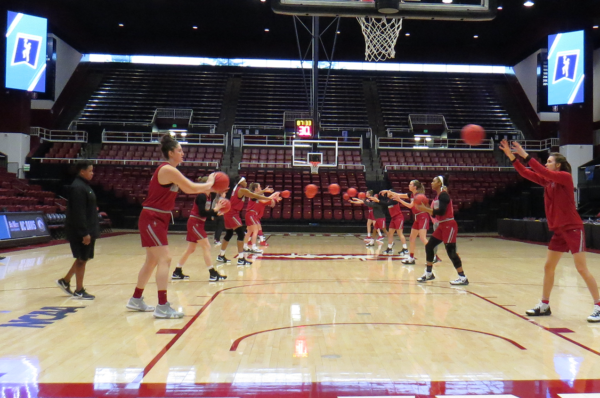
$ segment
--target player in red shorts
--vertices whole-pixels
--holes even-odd
[[[527,316],[536,316],[551,315],[549,300],[554,283],[555,269],[563,254],[570,251],[573,256],[574,262],[577,270],[584,280],[592,296],[594,303],[593,313],[587,318],[587,322],[600,322],[600,297],[595,279],[587,268],[585,252],[585,239],[583,223],[577,211],[575,203],[573,179],[571,173],[571,167],[565,157],[559,153],[551,153],[545,167],[529,156],[519,143],[513,142],[511,148],[505,139],[500,143],[500,148],[511,161],[514,167],[520,175],[529,180],[544,187],[544,193],[545,211],[549,230],[555,232],[549,243],[544,272],[543,288],[541,302],[532,309],[526,311]],[[519,155],[532,169],[527,169],[517,159],[513,152]]]
[[[227,279],[227,276],[220,274],[214,267],[212,263],[210,251],[210,244],[205,229],[206,220],[212,217],[223,215],[220,213],[221,205],[218,201],[215,206],[212,206],[211,194],[201,193],[196,198],[189,218],[187,224],[187,237],[188,247],[180,259],[176,268],[172,275],[172,279],[177,280],[189,279],[189,276],[183,274],[182,268],[191,254],[196,250],[197,244],[202,248],[205,264],[209,272],[209,280],[213,282],[222,279]],[[202,177],[199,182],[206,182],[208,177]],[[215,200],[221,199],[218,194]]]
[[[454,218],[452,201],[444,184],[445,180],[443,176],[433,177],[431,185],[433,189],[437,194],[436,198],[433,200],[431,208],[425,205],[415,205],[419,211],[424,211],[435,217],[439,225],[431,237],[426,245],[426,260],[427,262],[425,274],[416,280],[419,282],[427,282],[436,278],[432,271],[435,254],[434,250],[440,243],[444,243],[446,251],[458,274],[458,279],[449,282],[453,285],[468,285],[469,281],[464,272],[462,266],[462,261],[457,252],[456,241],[458,226]]]
[[[391,218],[388,231],[388,248],[382,253],[386,255],[393,255],[394,235],[396,232],[400,238],[402,245],[402,250],[398,253],[406,257],[409,253],[405,238],[403,234],[404,220],[404,216],[402,213],[399,202],[392,197],[407,199],[409,197],[405,194],[400,194],[385,190],[380,192],[379,197],[379,202],[388,208]]]
[[[255,194],[246,189],[247,183],[244,177],[238,177],[237,182],[231,194],[231,210],[224,214],[226,233],[222,244],[220,253],[217,258],[217,262],[228,263],[231,261],[225,257],[225,253],[228,246],[229,242],[233,235],[234,231],[237,233],[237,237],[238,259],[237,266],[251,265],[251,262],[244,258],[243,245],[244,247],[245,228],[241,219],[240,213],[243,208],[246,198],[264,200],[271,200],[263,195]]]
[[[376,221],[374,214],[373,208],[369,207],[367,215],[367,237],[363,240],[369,244],[372,239],[371,235],[372,229],[375,229],[378,235],[378,242],[383,240],[381,229],[374,228]],[[366,193],[366,201],[373,196],[373,190],[368,190]],[[364,201],[361,202],[364,203]]]
[[[387,235],[385,214],[383,211],[384,205],[379,202],[377,195],[373,196],[372,193],[374,191],[369,191],[364,201],[360,199],[355,197],[350,199],[349,202],[355,204],[363,204],[369,208],[369,213],[371,213],[373,218],[372,223],[374,227],[377,231],[384,231]],[[366,242],[366,247],[374,246],[375,240],[370,237]]]
[[[209,176],[207,182],[202,184],[191,182],[176,167],[183,161],[184,153],[179,143],[168,134],[161,138],[161,151],[167,161],[158,166],[150,182],[147,198],[144,202],[142,211],[138,221],[142,244],[146,249],[146,260],[139,273],[136,287],[133,296],[126,305],[127,308],[138,311],[154,311],[154,318],[182,318],[184,314],[173,309],[167,300],[167,288],[169,279],[171,256],[169,251],[167,237],[168,225],[172,218],[171,212],[174,206],[179,189],[186,193],[197,194],[210,191],[214,181],[214,175]],[[142,295],[145,287],[155,269],[158,294],[158,305],[154,308],[145,304]]]
[[[276,201],[280,201],[279,192],[276,192],[268,196],[269,200],[249,199],[246,211],[245,218],[248,234],[248,243],[249,247],[243,249],[251,253],[260,254],[264,252],[256,246],[258,234],[261,226],[261,219],[264,214],[265,207],[269,205],[274,206]],[[259,183],[251,183],[249,186],[249,191],[255,194],[262,195],[260,194],[266,191],[262,191]]]
[[[414,219],[409,240],[409,257],[401,261],[403,264],[414,265],[415,261],[414,255],[416,246],[416,238],[418,236],[425,246],[428,242],[427,237],[427,232],[429,225],[430,215],[424,211],[418,210],[414,203],[414,197],[419,194],[424,194],[425,189],[422,183],[417,180],[412,180],[409,184],[409,192],[410,202],[407,202],[398,196],[396,199],[403,205],[411,209],[411,210],[414,215]],[[428,200],[422,204],[428,205]]]

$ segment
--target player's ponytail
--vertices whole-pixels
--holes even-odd
[[[169,160],[169,152],[173,151],[177,148],[178,142],[169,134],[165,134],[161,139],[160,143],[161,147],[161,151],[165,159]]]
[[[421,182],[417,180],[412,180],[411,183],[416,187],[418,195],[419,194],[424,194],[425,192],[425,188]]]
[[[560,166],[560,171],[565,171],[569,173],[570,174],[572,173],[572,169],[570,164],[567,160],[565,156],[559,153],[551,153],[550,156],[554,157],[555,163],[559,164]]]

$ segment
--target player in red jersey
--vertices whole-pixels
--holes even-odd
[[[136,287],[133,296],[126,305],[127,308],[138,311],[154,311],[154,318],[182,318],[184,314],[173,309],[167,300],[167,289],[169,278],[171,257],[168,246],[167,234],[169,221],[172,217],[171,212],[174,207],[176,197],[179,189],[187,193],[194,194],[209,192],[214,182],[214,175],[209,176],[207,182],[202,184],[190,181],[175,167],[183,161],[184,153],[179,143],[168,134],[161,138],[161,151],[167,161],[158,166],[150,182],[147,198],[144,202],[138,223],[142,242],[142,246],[146,248],[146,260],[139,273]],[[158,304],[155,309],[145,304],[142,295],[145,287],[155,269],[158,292]]]
[[[210,251],[210,244],[205,229],[206,220],[212,217],[223,215],[220,213],[221,205],[218,201],[216,205],[212,206],[211,194],[201,193],[196,198],[189,218],[187,224],[187,237],[188,247],[180,259],[176,268],[172,275],[172,279],[177,280],[189,279],[189,276],[183,274],[182,268],[191,254],[195,251],[198,244],[202,248],[205,264],[209,272],[209,280],[214,282],[223,279],[227,279],[227,276],[220,274],[214,267],[212,263]],[[198,182],[206,182],[208,177],[201,177]],[[221,198],[218,194],[215,200]]]
[[[396,231],[402,243],[402,250],[398,253],[405,256],[408,255],[408,248],[406,244],[406,240],[403,234],[404,220],[404,216],[402,213],[399,202],[392,197],[407,199],[409,197],[405,194],[400,194],[385,190],[380,192],[379,197],[379,202],[385,206],[387,206],[391,217],[388,230],[388,248],[382,253],[386,255],[393,255],[394,235]]]
[[[368,207],[367,220],[367,237],[363,240],[370,245],[372,240],[371,235],[372,230],[375,229],[378,235],[378,241],[382,241],[383,237],[381,229],[375,228],[376,220],[374,214],[373,207]],[[369,190],[366,192],[366,196],[365,200],[369,200],[369,198],[373,197],[373,190]],[[363,203],[365,201],[360,201]]]
[[[452,201],[444,184],[445,180],[443,176],[433,177],[431,185],[433,189],[437,194],[436,198],[433,200],[431,208],[425,205],[415,205],[419,211],[424,211],[435,217],[439,225],[431,237],[426,245],[426,260],[427,262],[425,274],[416,280],[419,282],[425,282],[435,279],[432,269],[435,255],[434,249],[441,243],[445,244],[446,251],[458,274],[458,279],[449,282],[453,285],[468,285],[469,281],[464,272],[462,266],[462,261],[457,252],[456,243],[456,238],[458,226],[454,218]]]
[[[410,202],[405,201],[399,197],[396,198],[401,204],[411,209],[411,210],[414,215],[414,219],[409,240],[409,257],[401,261],[403,264],[414,265],[415,261],[414,255],[416,246],[416,238],[418,236],[425,246],[428,242],[427,237],[427,231],[429,227],[429,223],[430,217],[428,213],[417,209],[414,202],[414,197],[419,194],[424,194],[425,189],[422,183],[417,180],[412,180],[409,184],[410,198]],[[428,199],[423,204],[428,206]]]
[[[573,179],[571,173],[571,167],[566,158],[559,153],[551,153],[545,167],[530,157],[518,142],[512,142],[512,150],[507,141],[503,140],[500,145],[501,149],[511,161],[517,172],[525,178],[544,187],[544,193],[545,211],[549,229],[555,233],[549,242],[544,274],[542,297],[540,303],[532,309],[526,311],[527,316],[536,316],[551,315],[549,303],[550,296],[554,283],[555,269],[563,254],[570,251],[573,256],[574,262],[577,270],[584,280],[592,296],[594,303],[593,313],[587,318],[588,322],[600,322],[600,297],[597,284],[595,279],[588,269],[586,262],[585,249],[585,240],[583,223],[576,209]],[[531,167],[531,171],[518,161],[513,152],[519,155]]]
[[[261,219],[264,213],[265,206],[274,206],[276,201],[280,201],[279,192],[275,192],[268,196],[269,200],[249,199],[246,211],[245,218],[248,234],[248,244],[252,246],[244,247],[244,250],[253,253],[260,254],[264,252],[258,248],[256,244],[258,235],[261,225]],[[251,183],[249,186],[249,191],[255,194],[261,195],[265,191],[261,190],[261,187],[259,183]]]
[[[244,258],[244,253],[243,248],[244,244],[245,228],[242,222],[240,214],[243,208],[246,198],[264,200],[271,200],[264,196],[253,193],[246,189],[247,183],[244,177],[238,177],[237,182],[231,194],[231,210],[224,214],[226,233],[222,244],[220,253],[217,258],[217,262],[228,263],[231,261],[225,257],[225,253],[228,246],[229,242],[233,235],[234,230],[237,234],[238,259],[237,266],[251,265],[251,262]]]

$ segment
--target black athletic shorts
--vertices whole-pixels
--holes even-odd
[[[94,258],[95,239],[92,239],[89,245],[84,245],[82,242],[82,237],[77,239],[70,239],[70,245],[72,252],[74,258],[83,261],[87,261]]]

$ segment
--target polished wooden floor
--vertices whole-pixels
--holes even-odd
[[[264,255],[256,256],[252,266],[238,268],[234,262],[217,268],[229,278],[224,282],[210,283],[198,251],[183,269],[192,279],[170,283],[168,294],[173,307],[181,307],[187,316],[179,320],[156,320],[151,313],[129,312],[124,306],[131,295],[145,254],[135,233],[98,239],[95,259],[89,262],[85,286],[98,299],[81,302],[65,296],[55,285],[73,261],[67,244],[4,253],[7,258],[0,263],[0,398],[16,396],[217,396],[222,397],[255,396],[333,397],[342,396],[469,396],[550,397],[582,393],[600,393],[600,325],[585,322],[593,309],[592,300],[569,255],[560,262],[551,302],[553,316],[531,319],[523,314],[539,300],[546,247],[488,237],[459,237],[458,247],[470,285],[453,288],[448,282],[457,276],[442,247],[440,254],[444,261],[435,267],[436,280],[422,285],[415,280],[423,273],[424,249],[418,242],[417,266],[402,265],[398,257],[379,256],[385,245],[368,250],[360,237],[352,235],[315,236],[291,234],[270,235]],[[174,265],[186,247],[185,235],[173,234],[169,236]],[[600,281],[600,254],[587,253],[588,266]],[[150,283],[145,293],[147,303],[156,305],[156,284]],[[235,255],[232,244],[227,256]],[[219,248],[212,248],[214,258]]]

